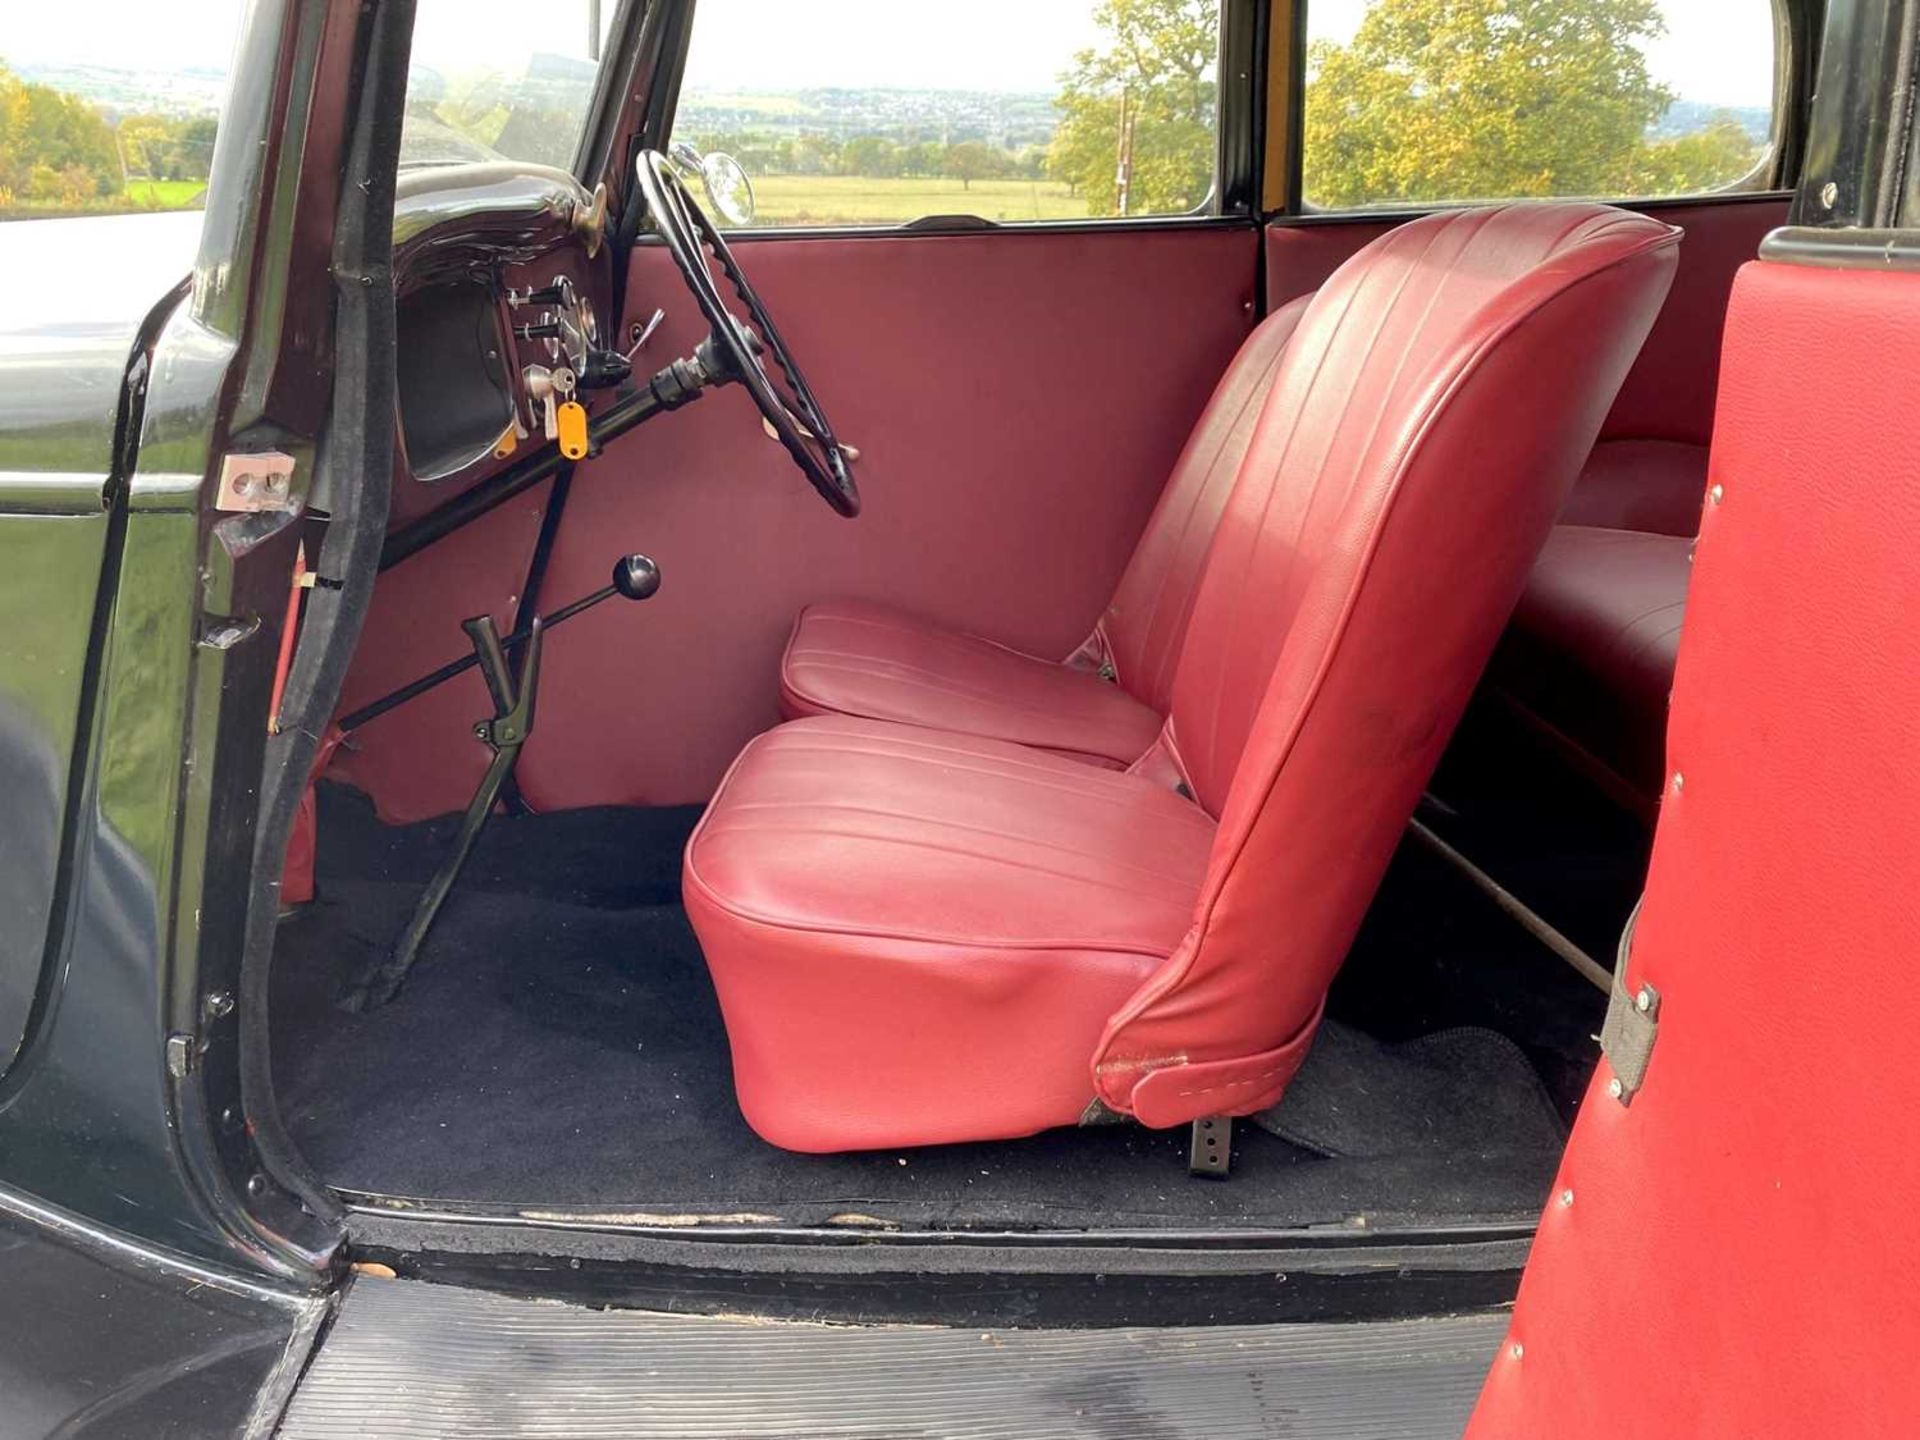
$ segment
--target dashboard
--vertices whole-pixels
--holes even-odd
[[[610,277],[600,235],[605,205],[564,172],[533,166],[465,166],[403,174],[396,200],[397,402],[401,451],[396,479],[396,518],[421,513],[450,490],[463,490],[506,465],[520,450],[556,440],[570,459],[586,454],[585,412],[579,392],[608,378],[588,373],[602,352],[594,295],[606,295]]]

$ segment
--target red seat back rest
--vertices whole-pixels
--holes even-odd
[[[1208,550],[1284,352],[1312,297],[1303,297],[1285,305],[1262,321],[1238,352],[1188,440],[1100,623],[1100,640],[1123,688],[1164,716],[1170,707],[1176,666]]]
[[[1706,508],[1680,653],[1668,737],[1668,783],[1627,981],[1661,993],[1658,1034],[1643,1088],[1626,1108],[1605,1093],[1612,1071],[1602,1062],[1542,1221],[1508,1344],[1498,1355],[1469,1434],[1472,1440],[1627,1440],[1640,1436],[1911,1436],[1920,1408],[1913,1354],[1920,1344],[1920,1252],[1904,1209],[1920,1191],[1920,1078],[1912,1041],[1920,1022],[1920,665],[1915,642],[1920,596],[1920,412],[1911,395],[1920,366],[1920,276],[1755,263],[1734,289],[1710,476],[1723,497]]]
[[[1095,1058],[1096,1084],[1105,1102],[1161,1126],[1211,1113],[1247,1113],[1277,1100],[1303,1053],[1320,1004],[1409,816],[1672,278],[1677,233],[1646,219],[1595,206],[1528,206],[1432,217],[1403,227],[1329,281],[1297,329],[1208,558],[1174,685],[1168,744],[1199,802],[1222,822],[1192,933],[1111,1022]]]

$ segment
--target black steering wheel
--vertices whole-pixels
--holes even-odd
[[[860,498],[847,455],[756,293],[744,276],[720,234],[695,201],[666,154],[649,149],[638,156],[637,179],[650,218],[710,326],[712,343],[708,348],[725,372],[715,380],[737,379],[747,388],[772,432],[819,493],[837,513],[851,518],[860,512]],[[712,262],[716,262],[746,314],[738,317],[729,307],[716,281]]]

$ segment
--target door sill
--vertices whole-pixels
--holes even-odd
[[[1183,1325],[1382,1320],[1481,1311],[1510,1304],[1532,1240],[1532,1219],[1392,1230],[1329,1225],[1288,1231],[1216,1230],[985,1232],[758,1225],[723,1216],[686,1224],[689,1217],[591,1212],[527,1213],[353,1195],[346,1225],[352,1257],[412,1279],[612,1307],[866,1323],[1071,1326]]]

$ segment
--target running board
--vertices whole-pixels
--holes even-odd
[[[1499,1314],[1367,1324],[990,1331],[898,1326],[838,1326],[585,1308],[410,1281],[360,1278],[349,1289],[334,1328],[290,1404],[281,1440],[424,1440],[428,1437],[698,1437],[948,1436],[982,1440],[1129,1435],[1368,1440],[1460,1436],[1508,1320]]]

